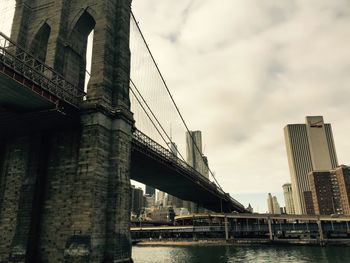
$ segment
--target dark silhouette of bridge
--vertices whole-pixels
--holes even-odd
[[[245,208],[216,185],[160,144],[137,129],[130,107],[130,52],[129,48],[131,0],[88,1],[52,1],[35,0],[28,2],[17,1],[11,39],[0,32],[0,262],[131,262],[131,247],[129,227],[130,211],[130,178],[152,186],[182,199],[194,202],[210,210],[218,212],[244,212]],[[87,37],[95,29],[91,78],[86,93],[83,88],[85,76]]]

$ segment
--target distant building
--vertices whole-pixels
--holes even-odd
[[[151,196],[155,195],[153,196],[155,196],[156,189],[150,186],[146,185],[145,190],[145,194]]]
[[[136,187],[132,185],[131,188],[131,196],[132,194],[131,201],[131,210],[134,214],[139,215],[141,210],[144,206],[144,202],[143,191],[141,188],[134,188]]]
[[[271,214],[281,214],[280,206],[279,204],[276,196],[272,196],[270,192],[268,195],[267,203],[268,201],[268,212]]]
[[[287,183],[282,186],[284,195],[285,205],[285,209],[287,214],[295,214],[294,204],[293,202],[292,185],[289,183]]]
[[[276,196],[273,196],[273,208],[274,214],[281,214],[281,208],[279,204]]]
[[[203,160],[204,164],[202,169],[202,173],[205,177],[209,179],[209,164],[207,156],[203,155],[202,158],[203,156]]]
[[[280,213],[282,214],[286,214],[286,207],[280,207]]]
[[[155,195],[151,195],[148,194],[144,195],[144,197],[145,201],[144,206],[148,208],[156,206],[155,205]]]
[[[178,156],[178,148],[175,142],[168,142],[167,144],[170,149],[171,153],[176,157]]]
[[[176,215],[179,216],[189,215],[190,214],[188,210],[187,209],[187,208],[182,207],[180,208],[175,208],[174,210]]]
[[[146,209],[146,214],[144,217],[153,221],[168,222],[173,222],[175,217],[175,213],[173,208],[169,206],[165,207],[159,207],[150,209]]]
[[[203,156],[202,149],[202,136],[201,131],[191,131],[186,133],[186,155],[187,163],[191,166],[203,176],[207,178],[209,178],[209,172],[208,165],[207,167],[208,162],[207,158]],[[192,202],[183,200],[183,206],[188,209],[191,213],[197,213],[202,209],[198,207],[198,205]]]
[[[253,208],[250,203],[249,203],[248,207],[246,209],[248,212],[253,213],[253,211],[254,213]]]
[[[296,214],[306,214],[312,212],[312,204],[308,201],[312,200],[310,189],[308,174],[313,171],[326,171],[336,167],[338,163],[336,153],[331,126],[330,124],[325,124],[322,116],[308,116],[306,119],[306,124],[290,124],[285,127],[284,130],[286,146],[291,179],[294,207]]]
[[[180,199],[176,197],[169,194],[168,193],[167,202],[167,206],[171,206],[175,208],[179,208],[183,206],[183,202],[182,199]]]
[[[208,165],[208,161],[207,157],[204,156],[202,152],[202,136],[201,131],[191,131],[186,133],[186,149],[187,163],[191,166],[197,171],[207,178],[209,177]]]
[[[273,198],[272,197],[271,192],[270,194],[269,192],[267,201],[268,205],[268,213],[273,214],[274,214]]]

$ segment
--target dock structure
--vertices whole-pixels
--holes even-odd
[[[318,244],[322,245],[336,243],[350,244],[350,217],[337,215],[329,216],[299,215],[254,214],[194,214],[192,215],[176,217],[173,226],[139,226],[130,228],[133,240],[154,239],[160,239],[180,240],[184,239],[207,240],[223,240],[235,242],[281,243]]]

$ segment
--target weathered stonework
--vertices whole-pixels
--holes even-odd
[[[81,103],[80,114],[80,123],[74,126],[28,134],[23,130],[23,135],[0,139],[0,262],[131,262],[131,246],[129,230],[130,198],[130,147],[133,119],[130,111],[129,90],[130,64],[129,37],[130,8],[131,0],[105,0],[101,1],[59,0],[48,1],[40,0],[17,0],[13,29],[11,37],[73,83],[83,89],[85,73],[87,40],[89,33],[94,29],[93,55],[91,77],[88,87],[87,100]]]

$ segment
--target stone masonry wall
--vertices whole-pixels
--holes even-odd
[[[129,35],[130,10],[131,0],[89,0],[85,1],[75,0],[16,0],[17,5],[11,37],[29,50],[36,52],[32,45],[47,46],[46,55],[36,53],[45,59],[46,63],[81,87],[83,74],[85,70],[86,35],[94,28],[93,55],[91,77],[88,87],[87,101],[81,103],[80,116],[80,123],[73,127],[30,134],[11,138],[0,138],[0,205],[0,262],[131,262],[131,246],[129,230],[130,204],[130,145],[133,120],[130,110],[129,91],[130,64]],[[45,43],[35,43],[45,38]],[[40,36],[42,31],[47,35]]]

